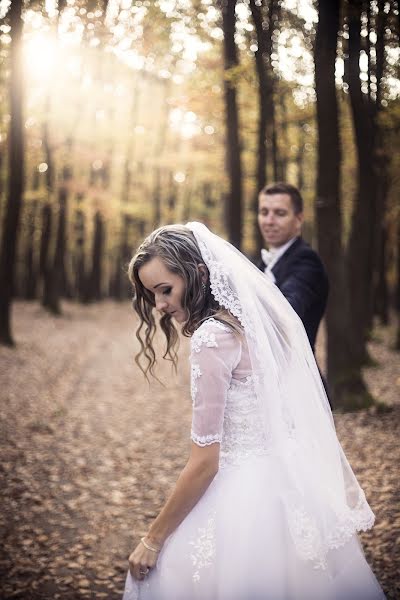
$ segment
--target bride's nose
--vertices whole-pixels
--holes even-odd
[[[161,312],[167,308],[168,304],[162,297],[156,297],[155,300],[156,306],[156,310],[161,311]]]

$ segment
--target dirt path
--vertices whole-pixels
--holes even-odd
[[[18,346],[15,350],[0,348],[0,498],[1,502],[0,531],[3,542],[0,557],[0,597],[4,600],[15,598],[30,600],[97,598],[120,599],[124,583],[128,555],[134,543],[157,512],[187,458],[190,405],[188,387],[187,342],[181,348],[182,368],[176,377],[165,363],[161,370],[166,389],[156,383],[149,388],[132,363],[136,347],[133,333],[135,324],[128,304],[105,303],[87,308],[66,303],[63,318],[50,317],[35,304],[17,303],[15,307],[14,328]],[[375,415],[367,411],[357,415],[337,415],[336,420],[340,439],[377,515],[377,523],[372,532],[362,535],[367,556],[389,598],[400,598],[399,558],[395,559],[395,543],[400,544],[399,488],[396,468],[399,463],[399,406],[396,402],[400,382],[396,380],[396,358],[378,339],[372,349],[378,359],[383,357],[386,364],[368,375],[381,399],[396,406],[391,413]]]

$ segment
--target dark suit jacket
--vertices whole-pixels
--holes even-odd
[[[287,250],[273,267],[272,272],[275,277],[277,286],[287,299],[301,319],[303,323],[313,350],[319,325],[326,307],[329,288],[328,279],[323,265],[318,255],[300,236]],[[264,272],[265,266],[261,259],[257,265]]]

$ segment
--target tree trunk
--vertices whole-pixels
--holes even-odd
[[[168,127],[169,106],[167,100],[170,88],[170,85],[168,81],[164,81],[162,87],[163,92],[161,100],[162,101],[161,120],[158,129],[158,135],[154,150],[154,156],[157,157],[158,163],[154,170],[153,205],[153,228],[160,226],[162,218],[161,179],[161,170],[162,158],[165,151],[166,139]]]
[[[396,265],[396,278],[395,301],[395,308],[397,320],[397,332],[395,342],[395,349],[400,352],[400,213],[397,216],[397,249],[396,256],[397,254]]]
[[[342,224],[340,194],[340,149],[338,108],[335,84],[335,67],[337,35],[339,24],[340,0],[325,1],[319,0],[319,20],[317,30],[315,49],[315,75],[317,100],[318,148],[317,192],[316,209],[319,251],[330,277],[330,296],[326,318],[327,324],[327,346],[328,380],[334,408],[351,409],[363,407],[371,402],[361,375],[358,363],[353,363],[350,308],[345,277],[342,241]]]
[[[92,255],[92,267],[89,281],[88,298],[91,301],[99,301],[102,297],[102,271],[104,248],[104,224],[101,215],[98,211],[95,216],[94,237]]]
[[[10,116],[9,143],[9,168],[8,195],[3,224],[3,231],[0,264],[0,343],[7,345],[14,345],[11,330],[11,305],[14,284],[17,240],[24,185],[24,141],[23,118],[23,85],[22,38],[23,25],[22,14],[23,0],[13,0],[10,9],[11,44],[10,49]]]
[[[51,237],[52,221],[52,209],[50,203],[46,202],[42,208],[42,216],[40,249],[39,260],[39,274],[43,281],[43,286],[46,287],[47,266],[49,259],[49,253]]]
[[[60,191],[58,211],[58,220],[57,231],[54,254],[52,258],[48,259],[46,267],[47,275],[45,278],[45,283],[42,304],[47,309],[53,314],[60,315],[61,311],[60,299],[62,294],[65,246],[66,216],[66,197],[61,187]]]
[[[374,247],[378,251],[374,252],[375,261],[373,266],[374,274],[374,309],[383,324],[387,324],[389,319],[386,259],[386,242],[387,226],[385,222],[385,215],[390,182],[389,169],[391,160],[388,154],[384,138],[384,131],[380,123],[379,114],[382,109],[382,80],[385,68],[385,36],[386,24],[388,16],[385,12],[385,0],[378,0],[378,13],[376,19],[376,67],[375,71],[376,81],[376,92],[375,103],[371,98],[370,109],[372,113],[374,132],[374,150],[376,185],[376,225],[374,229],[375,239]],[[369,326],[372,327],[372,314]]]
[[[373,309],[372,280],[371,275],[373,271],[376,236],[375,231],[377,220],[376,202],[377,192],[377,184],[375,170],[374,126],[370,108],[368,104],[367,95],[362,93],[361,87],[359,61],[361,46],[361,26],[362,0],[348,0],[349,49],[348,68],[348,81],[358,159],[358,182],[352,221],[352,225],[348,248],[348,278],[351,300],[353,347],[357,363],[361,366],[368,362],[367,342]]]
[[[242,181],[241,152],[239,134],[239,121],[235,70],[239,64],[234,36],[236,19],[235,14],[236,0],[220,0],[222,15],[222,25],[224,36],[224,92],[226,115],[226,164],[229,181],[229,191],[227,197],[226,209],[225,214],[229,239],[231,243],[240,249],[242,240]]]
[[[37,290],[38,274],[37,263],[35,257],[35,244],[36,222],[36,218],[38,205],[37,201],[32,201],[28,217],[27,237],[25,255],[25,276],[24,295],[26,300],[34,300],[37,295]]]
[[[388,325],[389,321],[389,290],[387,276],[387,240],[388,230],[386,224],[383,224],[380,229],[379,256],[378,256],[375,287],[374,294],[374,312],[379,318],[382,325]]]
[[[260,250],[263,246],[263,239],[258,224],[258,197],[260,192],[266,184],[267,178],[267,140],[268,130],[271,131],[271,125],[268,111],[268,107],[271,103],[269,97],[272,93],[270,58],[268,51],[271,46],[271,38],[270,23],[266,28],[265,13],[265,0],[260,4],[254,0],[250,0],[250,6],[257,38],[257,50],[255,54],[256,69],[258,80],[258,131],[256,169],[256,188],[253,199],[252,211],[252,215],[254,219],[254,235],[256,242],[256,254],[259,255]]]
[[[45,161],[48,167],[45,173],[46,181],[47,201],[42,210],[42,229],[40,259],[40,272],[43,278],[43,285],[41,302],[42,306],[54,314],[59,314],[59,305],[55,300],[55,296],[54,289],[57,284],[53,279],[55,275],[53,266],[54,254],[52,251],[52,232],[54,220],[54,191],[55,171],[52,150],[50,144],[48,126],[47,120],[45,120],[42,129],[43,145],[45,156]],[[45,101],[45,113],[48,114],[50,110],[50,100],[48,94]]]
[[[85,262],[85,240],[86,234],[85,221],[85,217],[82,206],[83,195],[79,194],[77,198],[77,208],[75,218],[75,258],[74,262],[75,266],[74,268],[75,272],[75,296],[82,302],[86,302],[87,288]]]
[[[288,131],[288,120],[287,97],[287,92],[282,92],[280,98],[280,106],[281,110],[280,113],[281,117],[280,126],[280,138],[281,142],[280,146],[279,173],[277,179],[281,181],[286,181],[287,177],[289,152],[290,145]],[[301,186],[298,186],[302,193],[302,183]]]
[[[59,262],[58,268],[61,268],[61,282],[60,291],[61,295],[68,298],[72,298],[72,292],[68,274],[69,272],[66,261],[69,254],[67,247],[68,239],[67,231],[68,223],[68,206],[69,184],[72,179],[72,169],[70,165],[65,165],[63,169],[63,179],[59,191],[59,199],[60,209],[63,215],[63,231],[59,232],[61,244]]]
[[[299,190],[302,190],[304,185],[304,168],[305,146],[305,123],[300,121],[298,129],[298,148],[296,160],[297,166],[297,186]],[[340,154],[339,156],[339,169],[340,167]],[[317,185],[317,195],[318,193],[318,183]],[[336,123],[338,126],[338,121]],[[339,204],[340,206],[340,199]]]

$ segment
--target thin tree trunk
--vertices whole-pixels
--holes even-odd
[[[63,177],[59,192],[59,203],[64,215],[63,226],[63,231],[59,232],[62,244],[61,247],[61,253],[59,259],[60,262],[58,266],[61,270],[61,286],[60,291],[61,295],[68,298],[72,298],[72,294],[71,285],[69,279],[67,264],[67,257],[69,254],[67,246],[68,240],[67,227],[68,229],[68,208],[69,184],[72,179],[72,167],[66,164],[63,168]]]
[[[388,230],[386,224],[383,224],[380,229],[380,233],[379,252],[376,276],[376,281],[374,297],[374,312],[379,318],[382,325],[387,325],[389,322],[389,290],[387,276],[387,240]]]
[[[43,278],[43,285],[41,302],[42,306],[55,314],[59,314],[59,306],[55,301],[54,287],[58,284],[54,280],[55,274],[53,266],[54,254],[52,251],[52,232],[54,220],[54,193],[55,171],[52,150],[50,144],[47,119],[43,124],[42,132],[43,144],[47,169],[45,173],[46,177],[46,185],[47,199],[46,204],[42,210],[42,229],[40,259],[40,272]],[[49,111],[50,101],[47,95],[45,103],[46,115]]]
[[[74,262],[75,266],[75,296],[82,302],[86,302],[87,288],[85,262],[85,239],[86,235],[85,220],[85,216],[82,205],[83,195],[79,194],[77,197],[77,207],[75,217],[75,258]]]
[[[337,39],[339,24],[340,0],[332,0],[328,3],[323,0],[319,0],[319,18],[315,48],[315,72],[317,103],[318,145],[317,192],[316,210],[319,252],[327,268],[330,280],[330,296],[326,318],[327,322],[327,349],[328,379],[333,406],[345,409],[359,408],[371,402],[362,378],[358,363],[354,364],[351,342],[352,336],[349,299],[346,286],[342,240],[342,224],[340,194],[340,151],[338,107],[335,84],[335,66]]]
[[[95,218],[94,237],[92,253],[92,267],[89,281],[88,298],[91,301],[97,301],[102,299],[102,271],[104,248],[104,224],[100,212],[96,212]]]
[[[396,273],[395,304],[395,308],[397,320],[397,330],[395,342],[395,349],[400,352],[400,215],[398,212],[397,219],[397,243],[396,241],[397,248],[396,257],[397,255],[396,264]]]
[[[60,189],[58,212],[58,219],[57,232],[53,259],[47,267],[49,271],[49,275],[45,288],[43,298],[43,306],[55,315],[61,315],[61,310],[60,299],[62,294],[65,246],[66,216],[66,196],[62,187]]]
[[[370,35],[371,31],[371,11],[370,0],[367,0],[366,4],[367,26],[366,50],[368,64],[367,74],[368,80],[367,78],[368,92],[368,102],[371,103],[371,43]]]
[[[22,35],[23,27],[22,12],[23,4],[22,0],[13,0],[10,9],[11,44],[10,49],[10,116],[9,143],[9,174],[7,203],[5,209],[0,264],[0,343],[7,345],[14,345],[11,330],[11,306],[14,284],[17,241],[20,216],[24,187],[24,141],[23,118],[23,77],[22,54]]]
[[[35,243],[36,223],[38,203],[35,199],[31,204],[28,217],[27,236],[25,255],[25,276],[24,295],[27,300],[34,300],[37,295],[38,272],[35,254]]]
[[[385,11],[385,4],[384,0],[379,0],[376,29],[377,36],[376,45],[376,98],[374,104],[371,100],[370,106],[373,122],[375,138],[374,148],[375,154],[376,200],[376,221],[374,230],[375,238],[374,246],[377,250],[374,254],[375,261],[373,266],[375,289],[374,307],[383,324],[388,323],[389,315],[387,303],[388,299],[386,264],[386,230],[385,216],[389,186],[389,169],[391,160],[388,154],[384,138],[384,131],[380,123],[379,115],[382,109],[382,81],[384,73],[386,60],[385,53],[385,32],[388,15]],[[372,327],[372,313],[368,327]]]
[[[161,122],[158,129],[158,137],[155,144],[154,155],[158,158],[158,163],[154,169],[153,205],[153,227],[158,227],[161,223],[162,216],[161,203],[161,168],[162,160],[165,150],[168,122],[169,107],[168,109],[167,99],[170,87],[169,81],[164,81],[163,84],[162,109],[161,114]]]
[[[51,237],[52,223],[52,208],[50,203],[46,202],[42,207],[41,222],[42,220],[41,229],[40,254],[39,257],[39,274],[43,281],[43,287],[45,288],[48,282],[47,273],[47,266],[49,262],[49,254]],[[45,294],[43,289],[42,298],[42,302]]]
[[[256,0],[250,0],[250,6],[257,38],[257,50],[255,54],[256,69],[258,80],[258,130],[256,166],[256,188],[253,199],[252,210],[252,215],[254,219],[254,235],[256,242],[256,250],[257,256],[263,244],[263,239],[258,224],[257,213],[258,215],[258,197],[260,192],[266,184],[267,178],[267,141],[268,119],[268,95],[272,92],[272,87],[269,81],[271,75],[270,70],[270,58],[268,51],[267,35],[271,35],[268,26],[268,34],[265,30],[265,16],[263,12],[265,1],[256,4]]]
[[[220,0],[222,12],[222,26],[224,34],[224,91],[226,115],[226,163],[229,182],[229,191],[227,198],[225,215],[226,219],[229,239],[237,248],[241,249],[242,235],[242,180],[241,151],[239,135],[239,120],[235,71],[239,64],[236,45],[234,37],[236,19],[235,14],[236,0]]]
[[[357,361],[360,366],[368,362],[367,342],[373,309],[373,302],[371,274],[374,266],[375,234],[377,215],[376,211],[377,185],[375,170],[374,126],[370,108],[367,102],[367,95],[363,94],[361,90],[359,61],[361,46],[361,26],[362,0],[349,0],[348,7],[349,42],[348,75],[348,81],[358,159],[358,182],[352,221],[352,226],[348,248],[348,277],[351,300],[353,347]]]
[[[286,181],[287,177],[288,165],[288,154],[290,146],[288,132],[288,120],[287,99],[286,92],[281,94],[280,100],[281,116],[280,130],[281,148],[279,164],[279,174],[277,179],[282,181]],[[298,188],[302,191],[302,185]]]
[[[304,122],[300,122],[298,129],[298,149],[296,161],[297,163],[297,186],[299,190],[302,190],[304,185],[304,168],[305,146],[305,133],[304,126],[305,126]],[[339,160],[340,162],[340,155]]]

